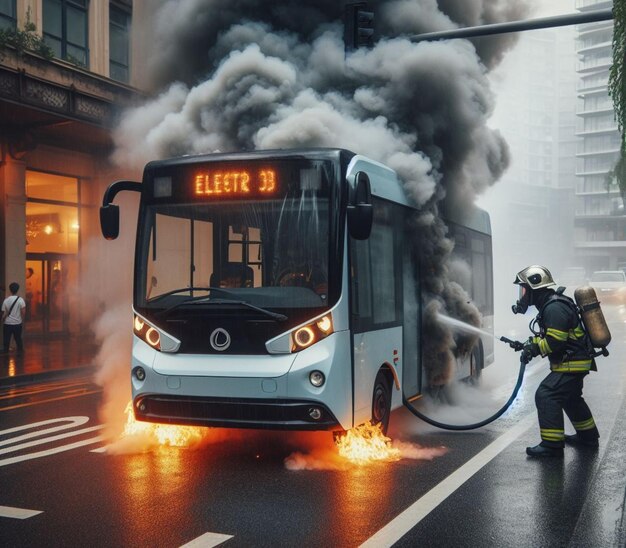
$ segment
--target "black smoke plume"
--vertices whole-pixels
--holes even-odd
[[[139,169],[148,160],[190,153],[313,146],[343,147],[378,160],[396,170],[420,213],[414,218],[416,247],[420,253],[424,278],[425,324],[431,335],[425,338],[424,359],[432,383],[445,384],[451,377],[455,341],[449,331],[436,322],[437,310],[478,326],[480,315],[458,283],[450,277],[449,257],[453,246],[439,212],[443,202],[461,212],[472,206],[475,196],[494,183],[508,166],[508,147],[498,132],[486,127],[494,102],[486,75],[512,43],[512,36],[484,39],[413,43],[406,37],[419,33],[523,18],[529,12],[525,1],[489,0],[380,0],[368,2],[375,14],[376,46],[345,55],[343,40],[343,3],[336,0],[183,0],[161,1],[150,22],[153,45],[148,67],[154,98],[125,113],[116,132],[116,162]],[[462,352],[472,341],[456,340]]]

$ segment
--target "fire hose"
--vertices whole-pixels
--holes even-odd
[[[479,422],[465,425],[453,425],[440,422],[430,418],[418,411],[403,397],[403,403],[412,414],[429,424],[438,428],[448,430],[461,431],[477,429],[494,421],[500,417],[511,405],[516,398],[523,381],[525,371],[526,363],[523,359],[520,359],[520,366],[517,381],[513,391],[507,402],[493,415]],[[509,339],[505,337],[501,337],[498,339],[508,344],[516,351],[520,351],[523,347],[523,343]]]

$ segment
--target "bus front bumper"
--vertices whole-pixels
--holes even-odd
[[[319,402],[302,400],[250,399],[155,395],[148,394],[136,397],[133,406],[136,419],[140,421],[185,425],[219,427],[285,430],[331,430],[342,429],[337,420],[327,407]]]

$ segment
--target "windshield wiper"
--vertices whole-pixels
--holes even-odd
[[[186,300],[176,304],[169,308],[157,314],[159,315],[163,315],[177,308],[185,305],[206,304],[217,305],[221,304],[230,305],[241,305],[262,313],[277,321],[281,322],[287,320],[287,316],[254,305],[245,301],[230,299],[216,299],[209,297],[203,297],[201,298],[195,298]]]
[[[205,299],[196,301],[192,304],[206,303],[215,304],[228,304],[241,305],[262,313],[280,322],[287,320],[288,318],[286,315],[280,314],[252,304],[245,301],[228,299],[217,299],[205,298]]]
[[[152,304],[164,298],[178,293],[196,291],[217,291],[222,292],[228,294],[233,294],[226,289],[218,287],[205,286],[203,287],[187,287],[175,289],[159,295],[147,301]],[[207,298],[203,296],[197,298]]]

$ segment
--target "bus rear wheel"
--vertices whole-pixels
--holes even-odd
[[[470,376],[468,380],[470,384],[475,385],[479,384],[482,372],[484,365],[482,358],[482,353],[480,345],[476,344],[472,350],[470,357]]]
[[[380,370],[377,375],[374,385],[372,405],[372,424],[379,424],[382,432],[386,435],[388,430],[391,408],[391,387],[388,379],[384,372]]]

